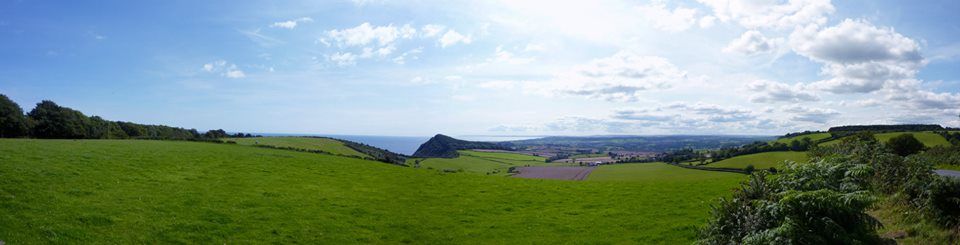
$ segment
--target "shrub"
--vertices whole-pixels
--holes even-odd
[[[925,149],[925,146],[911,134],[901,134],[890,139],[886,146],[890,147],[893,151],[893,152],[901,156],[906,156],[910,155],[915,154]]]
[[[927,185],[925,190],[919,197],[917,201],[920,207],[926,211],[927,215],[935,221],[944,226],[953,227],[960,225],[960,181],[949,177],[943,177],[937,176]]]

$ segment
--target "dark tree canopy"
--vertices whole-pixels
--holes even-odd
[[[906,156],[911,155],[917,153],[921,151],[925,148],[924,144],[918,140],[911,134],[901,134],[901,135],[891,138],[887,144],[891,149],[895,153],[901,156]]]
[[[19,137],[26,136],[28,133],[27,119],[24,114],[20,106],[3,94],[0,94],[0,138],[9,137]]]
[[[86,116],[79,112],[72,109],[60,106],[50,100],[45,100],[40,103],[28,114],[35,124],[32,130],[32,136],[39,138],[52,138],[83,139],[87,134],[87,129],[85,124]]]
[[[146,125],[128,122],[110,121],[97,116],[88,117],[79,111],[58,105],[54,101],[45,100],[37,104],[35,108],[25,115],[20,107],[0,93],[0,138],[21,137],[27,137],[53,139],[132,139],[178,140],[209,141],[220,142],[219,138],[234,137],[259,137],[251,134],[239,133],[232,135],[221,129],[211,130],[204,134],[200,134],[197,130],[159,125]]]

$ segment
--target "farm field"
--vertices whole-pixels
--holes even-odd
[[[447,174],[435,171],[397,166],[354,158],[225,144],[137,140],[43,140],[1,139],[0,147],[0,237],[9,244],[64,243],[192,243],[305,243],[316,244],[373,243],[463,243],[478,244],[501,243],[638,243],[689,244],[695,239],[697,227],[708,217],[709,202],[726,195],[744,175],[682,169],[660,163],[612,165],[598,168],[588,181],[566,181],[492,177],[472,174]]]
[[[899,135],[908,133],[912,134],[927,147],[942,146],[949,146],[950,144],[946,139],[939,135],[935,133],[929,132],[895,132],[893,133],[885,133],[875,134],[874,136],[878,141],[883,142],[887,142],[892,138]],[[843,138],[838,139],[822,143],[825,145],[831,145],[839,143]]]
[[[734,173],[689,169],[673,166],[660,162],[652,163],[638,163],[603,165],[598,167],[585,179],[589,181],[610,182],[628,182],[651,183],[694,182],[726,188],[731,188],[741,181],[746,180],[746,175]]]
[[[940,135],[930,132],[910,132],[916,138],[926,145],[927,147],[942,146],[950,146],[951,144],[944,138]],[[876,134],[873,136],[882,142],[887,142],[892,138],[906,133],[900,132],[896,133],[886,133]]]
[[[413,166],[415,161],[419,160],[421,168],[454,171],[461,171],[472,173],[499,175],[507,175],[510,167],[537,166],[568,166],[571,164],[545,163],[545,158],[523,154],[496,152],[485,152],[465,150],[459,151],[460,156],[456,158],[412,158],[407,160],[407,165]]]
[[[706,165],[712,167],[739,168],[744,168],[748,165],[752,165],[757,169],[767,169],[771,167],[779,167],[786,160],[790,160],[798,162],[805,162],[809,160],[809,158],[806,152],[784,151],[786,152],[767,152],[745,155],[737,156]]]
[[[257,137],[255,138],[227,138],[223,141],[233,141],[241,145],[255,145],[253,144],[267,145],[281,147],[289,147],[310,150],[318,150],[343,155],[365,157],[366,155],[350,148],[346,146],[341,142],[333,139],[325,138],[303,137]]]
[[[815,134],[810,134],[797,136],[793,137],[785,138],[778,139],[772,142],[784,143],[785,144],[790,144],[791,141],[796,140],[800,140],[806,137],[808,137],[814,142],[818,141],[819,140],[828,138],[832,135],[829,133],[813,133]]]

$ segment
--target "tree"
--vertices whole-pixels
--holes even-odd
[[[906,156],[914,154],[924,149],[925,147],[923,143],[918,140],[911,134],[901,134],[901,135],[891,138],[887,144],[895,153],[901,156]]]
[[[33,120],[35,124],[32,129],[32,134],[38,138],[55,138],[78,139],[85,138],[87,132],[86,128],[87,120],[86,116],[79,112],[66,107],[62,107],[51,101],[44,100],[35,107],[28,115]]]
[[[18,104],[17,104],[6,96],[0,93],[0,138],[16,137],[27,136],[29,130],[26,118]]]

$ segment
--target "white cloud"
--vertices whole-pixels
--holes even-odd
[[[344,29],[336,29],[328,31],[324,37],[316,41],[327,46],[333,46],[329,41],[333,41],[339,51],[328,56],[330,60],[340,65],[352,65],[361,59],[377,58],[390,60],[398,64],[403,64],[409,59],[417,59],[416,55],[422,52],[422,48],[410,50],[392,58],[388,57],[395,54],[399,40],[410,39],[417,37],[417,29],[408,24],[398,27],[391,24],[384,26],[375,26],[368,23],[363,23],[355,27]]]
[[[517,84],[517,82],[506,80],[496,80],[492,81],[485,82],[478,84],[478,87],[486,89],[499,90],[510,90],[515,88]]]
[[[748,99],[752,102],[757,103],[784,102],[791,102],[816,101],[820,100],[820,97],[816,95],[816,93],[802,84],[789,85],[777,82],[764,80],[757,80],[748,84],[747,87],[750,91],[756,92]]]
[[[227,72],[226,70],[225,76],[229,78],[242,78],[246,77],[245,73],[241,70],[228,70]]]
[[[358,56],[352,53],[348,52],[338,52],[329,56],[329,60],[337,64],[342,66],[353,65],[355,64],[358,57]]]
[[[234,64],[229,63],[224,60],[218,60],[209,63],[203,64],[201,68],[203,72],[212,73],[219,73],[219,75],[224,77],[237,79],[246,77],[245,73],[241,70]]]
[[[835,93],[864,93],[876,91],[915,76],[920,68],[926,64],[925,59],[921,56],[919,43],[896,32],[891,28],[884,28],[876,27],[863,20],[854,20],[846,19],[836,26],[825,28],[819,31],[816,26],[811,26],[795,31],[790,38],[790,42],[795,52],[823,64],[822,72],[832,78],[816,82],[812,86]]]
[[[677,32],[686,30],[698,23],[697,9],[678,7],[670,11],[663,3],[653,3],[649,5],[641,5],[636,8],[642,16],[657,29],[670,32]]]
[[[717,18],[713,16],[710,15],[702,17],[698,22],[700,28],[705,28],[703,29],[709,28],[715,25]]]
[[[546,47],[545,47],[541,44],[530,43],[526,45],[523,50],[525,52],[541,52],[546,51]]]
[[[665,59],[657,56],[643,56],[630,51],[621,51],[609,57],[594,60],[588,63],[558,74],[551,81],[532,83],[524,88],[535,94],[561,94],[574,95],[616,101],[634,101],[641,97],[642,91],[666,89],[677,83],[689,82],[695,79],[688,78],[686,71],[681,70]]]
[[[817,123],[823,124],[841,114],[833,109],[814,108],[799,106],[791,106],[783,109],[784,112],[791,113],[793,114],[792,120],[804,122],[808,122]]]
[[[502,46],[498,46],[495,50],[494,57],[489,59],[488,58],[488,62],[496,62],[508,64],[513,65],[519,65],[528,64],[534,61],[536,58],[528,57],[517,57],[511,52],[504,50]]]
[[[713,14],[719,21],[726,22],[733,21],[749,29],[764,28],[788,29],[809,24],[822,24],[826,23],[828,15],[832,14],[835,10],[830,0],[790,0],[784,1],[756,0],[697,0],[713,10]]]
[[[431,24],[427,24],[429,25],[426,25],[421,28],[421,32],[423,37],[434,37],[442,33],[446,28],[445,26],[441,25]]]
[[[446,47],[454,45],[458,43],[469,44],[473,41],[470,36],[465,36],[456,31],[451,29],[449,30],[438,40],[442,48],[446,48]]]
[[[758,31],[754,30],[749,30],[751,31],[744,32],[739,38],[735,39],[724,48],[723,51],[729,53],[737,53],[745,55],[754,55],[773,52],[777,50],[784,41],[782,38],[768,38]]]
[[[409,50],[405,52],[400,55],[393,58],[393,62],[397,64],[404,64],[409,60],[415,60],[419,59],[419,54],[423,52],[423,48],[419,46],[419,48]]]
[[[308,17],[304,17],[293,20],[290,20],[281,22],[277,22],[273,23],[270,27],[276,28],[293,29],[297,27],[299,23],[304,23],[313,22],[313,19]]]
[[[396,40],[402,38],[411,38],[415,32],[414,28],[407,26],[397,28],[391,24],[386,26],[374,26],[369,23],[362,23],[361,25],[351,28],[339,30],[335,29],[327,32],[327,37],[335,41],[340,45],[345,46],[366,46],[371,44],[375,44],[379,46],[386,46],[391,44]]]

